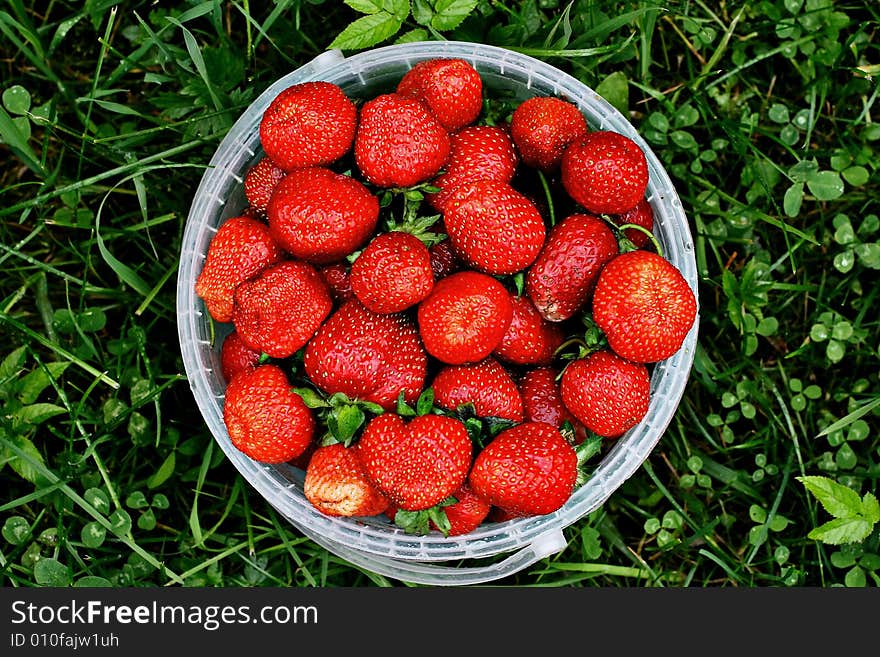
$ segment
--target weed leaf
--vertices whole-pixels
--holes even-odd
[[[395,16],[385,11],[376,13],[362,17],[349,24],[334,40],[328,48],[346,50],[357,50],[367,48],[382,42],[399,32],[403,22]]]

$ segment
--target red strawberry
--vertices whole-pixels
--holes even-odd
[[[606,264],[598,278],[592,304],[593,319],[606,336],[610,347],[619,355],[633,361],[647,363],[663,360],[677,352],[694,323],[697,312],[696,295],[680,271],[662,256],[652,251],[638,250],[620,254]]]
[[[505,362],[520,365],[545,365],[551,362],[557,349],[563,342],[564,336],[561,328],[557,324],[549,322],[542,316],[528,296],[512,296],[513,314],[511,322],[501,341],[494,351],[494,355]]]
[[[541,250],[545,237],[545,226],[542,218],[534,203],[507,183],[484,179],[458,185],[445,203],[444,220],[448,235],[457,254],[470,267],[494,275],[514,274],[531,265]]]
[[[209,313],[214,320],[221,323],[231,322],[233,307],[233,292],[240,283],[256,275],[265,268],[279,261],[284,253],[272,238],[266,225],[251,217],[238,216],[229,219],[221,225],[209,244],[204,265],[195,283],[196,294],[202,298]]]
[[[412,511],[427,509],[439,503],[457,491],[465,481],[472,461],[472,445],[464,424],[453,417],[430,414],[415,417],[407,423],[398,415],[388,412],[377,416],[370,420],[358,442],[361,457],[368,475],[379,490],[401,509]]]
[[[596,131],[587,134],[567,147],[561,159],[561,181],[569,196],[590,212],[597,214],[614,214],[626,212],[635,206],[645,195],[648,182],[648,170],[645,154],[636,142],[622,134],[611,131]]]
[[[310,459],[306,469],[303,492],[307,500],[321,512],[330,516],[373,516],[384,512],[389,504],[388,499],[378,491],[369,479],[360,458],[357,445],[347,447],[340,443],[317,446]]]
[[[427,200],[436,209],[442,212],[450,195],[459,184],[482,179],[494,180],[508,184],[514,176],[519,159],[513,143],[508,132],[501,127],[484,125],[467,126],[451,137],[451,145],[450,158],[442,173],[431,181],[431,185],[440,188],[439,192],[426,195]]]
[[[512,420],[518,422],[523,419],[523,402],[519,389],[507,371],[495,360],[490,357],[472,365],[449,365],[442,368],[435,377],[432,383],[435,403],[442,408],[453,410],[464,404],[473,404],[476,415],[482,417],[494,417]]]
[[[403,314],[376,314],[367,309],[354,297],[333,313],[310,341],[305,351],[304,362],[305,371],[314,384],[329,394],[340,392],[351,398],[376,403],[387,409],[393,409],[401,391],[407,402],[414,403],[424,387],[427,365],[427,358],[414,324]]]
[[[460,271],[437,281],[431,294],[419,304],[417,314],[420,335],[427,351],[436,358],[448,364],[460,364],[477,362],[490,355],[500,342],[512,318],[513,310],[510,295],[504,286],[496,279],[486,274],[472,271]]]
[[[548,424],[537,422],[526,422],[502,431],[475,457],[468,481],[473,492],[488,502],[514,516],[543,515],[557,510],[571,497],[578,475],[578,457],[574,449],[555,428]]]
[[[491,509],[491,505],[472,491],[466,482],[453,495],[456,500],[453,504],[443,507],[449,526],[445,534],[449,536],[457,536],[467,534],[479,527],[487,517]],[[433,528],[438,529],[435,523],[431,522]]]
[[[327,285],[333,299],[340,302],[347,300],[353,296],[353,292],[351,287],[349,266],[345,262],[340,262],[322,266],[319,270]]]
[[[285,171],[279,167],[267,157],[263,157],[255,164],[249,168],[245,174],[243,185],[245,196],[252,209],[257,213],[261,215],[265,214],[271,196],[276,186],[285,175]]]
[[[558,378],[559,372],[555,367],[546,366],[532,369],[526,372],[520,379],[519,386],[523,401],[524,413],[524,420],[532,422],[545,422],[560,430],[567,421],[575,431],[574,442],[581,443],[586,436],[585,429],[571,412],[564,405],[559,387]]]
[[[628,224],[632,224],[643,228],[648,231],[653,231],[654,223],[654,216],[652,207],[647,199],[643,198],[632,209],[616,216],[615,221],[616,225],[621,226]],[[623,229],[623,235],[637,248],[644,248],[650,239],[649,235],[643,231],[636,228],[631,227]]]
[[[376,186],[386,188],[412,186],[425,181],[437,174],[446,163],[450,152],[450,141],[449,134],[420,100],[391,93],[378,96],[366,102],[361,109],[359,122],[354,145],[355,160],[363,176]]]
[[[558,168],[565,148],[571,143],[587,134],[589,128],[583,115],[576,105],[559,97],[538,97],[529,98],[518,105],[511,116],[510,128],[512,137],[522,157],[523,163],[546,172],[551,172]]]
[[[428,247],[415,235],[400,231],[392,231],[378,234],[364,249],[352,264],[350,277],[353,293],[367,309],[377,313],[393,313],[402,311],[418,303],[430,293],[434,285],[434,276]]]
[[[233,320],[236,331],[247,346],[275,358],[286,358],[302,348],[313,335],[332,309],[332,300],[323,279],[313,267],[307,263],[298,261],[283,261],[261,272],[258,276],[239,285],[235,290]]]
[[[586,428],[603,437],[612,438],[618,437],[641,421],[648,409],[650,398],[650,382],[648,370],[644,364],[630,362],[607,349],[594,352],[587,356],[573,361],[563,371],[560,387],[563,403]]]
[[[238,332],[234,330],[224,338],[221,347],[221,370],[224,378],[228,383],[239,371],[255,369],[260,363],[261,353],[248,347],[240,337]]]
[[[437,58],[416,63],[401,79],[396,90],[400,95],[422,99],[448,132],[454,132],[475,121],[482,109],[482,79],[474,67],[464,60],[455,58]]]
[[[573,214],[565,218],[551,229],[544,247],[526,275],[526,291],[540,314],[547,320],[556,322],[565,320],[575,315],[589,300],[602,267],[618,253],[618,243],[613,233],[606,223],[593,215]]]
[[[265,463],[282,463],[294,459],[304,453],[311,443],[315,427],[315,421],[311,411],[297,393],[293,392],[284,371],[278,365],[264,364],[250,371],[242,372],[231,380],[226,389],[223,414],[225,424],[232,444],[239,450],[254,460]]]
[[[320,264],[325,264],[343,259],[365,243],[375,229],[379,213],[379,200],[357,179],[324,168],[317,167],[292,171],[278,183],[267,208],[268,222],[272,236],[284,249],[297,258]]]
[[[323,81],[312,81],[294,85],[280,92],[267,107],[261,119],[259,129],[262,146],[267,156],[278,166],[287,172],[299,168],[329,165],[340,158],[351,148],[355,134],[357,119],[357,108],[339,86]]]
[[[459,270],[461,266],[449,239],[447,237],[429,247],[432,269],[435,281],[445,277]]]

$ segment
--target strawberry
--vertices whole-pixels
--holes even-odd
[[[553,426],[539,422],[525,422],[501,431],[475,458],[467,482],[475,494],[513,516],[528,516],[548,514],[560,508],[571,497],[578,475],[578,457],[574,449]]]
[[[326,283],[333,299],[340,302],[347,300],[353,296],[350,279],[350,270],[348,265],[343,262],[339,262],[320,266],[319,271]]]
[[[312,81],[293,85],[282,91],[273,99],[264,112],[259,125],[261,143],[266,155],[279,167],[288,172],[298,168],[329,165],[339,159],[349,151],[354,139],[357,122],[357,107],[337,85],[323,81]]]
[[[342,442],[317,446],[306,467],[303,491],[305,497],[313,506],[326,515],[335,517],[342,516],[373,516],[384,512],[389,504],[388,499],[378,491],[369,479],[359,456],[357,444],[347,448]]]
[[[543,249],[527,273],[525,289],[541,316],[550,321],[559,322],[574,316],[589,300],[602,267],[618,253],[618,244],[614,234],[605,222],[595,216],[584,214],[571,214],[551,228]]]
[[[566,408],[588,429],[601,436],[608,438],[618,437],[641,421],[648,409],[650,398],[650,382],[648,370],[644,364],[631,362],[605,348],[570,362],[562,373],[560,392]]]
[[[563,154],[560,167],[562,184],[569,196],[589,212],[596,214],[614,214],[626,212],[635,206],[645,195],[648,182],[648,169],[645,154],[636,142],[622,134],[607,130],[588,133],[568,146]]]
[[[655,362],[668,358],[678,351],[694,323],[697,312],[696,295],[680,271],[662,256],[652,251],[636,250],[620,254],[607,263],[598,277],[592,303],[592,312],[595,323],[604,333],[611,348],[619,355],[633,361],[645,363]]]
[[[538,256],[545,238],[545,227],[542,217],[534,203],[507,183],[483,179],[457,185],[445,204],[444,222],[453,247],[460,259],[472,268],[494,275],[514,274],[528,267]]]
[[[654,215],[652,207],[647,199],[643,198],[631,209],[614,217],[617,226],[623,226],[630,224],[640,227],[648,231],[653,231],[654,225]],[[623,235],[627,239],[637,248],[644,248],[650,239],[650,236],[645,232],[637,228],[629,227],[623,229]]]
[[[450,152],[450,138],[448,133],[420,100],[393,93],[380,95],[366,102],[361,109],[359,122],[354,144],[354,152],[356,163],[364,177],[371,183],[382,188],[410,187],[427,180],[436,175],[446,163]]]
[[[568,145],[587,134],[589,128],[583,115],[574,103],[555,97],[545,97],[539,96],[525,100],[516,107],[511,116],[510,129],[512,137],[525,164],[546,172],[555,171],[559,166],[563,153]]]
[[[519,365],[545,365],[551,362],[557,349],[562,345],[564,337],[562,330],[557,324],[550,322],[543,317],[528,296],[518,295],[512,297],[513,313],[511,322],[501,341],[493,352],[496,357],[508,363]]]
[[[403,393],[406,402],[414,403],[423,389],[427,367],[427,358],[414,323],[402,314],[378,314],[368,310],[354,297],[345,303],[331,315],[310,341],[305,350],[304,363],[306,374],[315,385],[331,395],[338,392],[344,393],[350,398],[376,403],[387,409],[394,408],[399,395]]]
[[[461,264],[457,257],[449,239],[447,237],[432,245],[429,249],[433,274],[435,281],[457,271],[461,268]]]
[[[379,201],[363,184],[354,178],[319,167],[294,170],[278,183],[268,205],[267,214],[270,232],[279,245],[295,257],[318,264],[325,264],[341,260],[363,245],[374,231],[379,216]]]
[[[279,261],[283,256],[283,251],[272,238],[266,225],[253,217],[235,216],[224,222],[209,243],[204,264],[195,284],[195,292],[203,300],[210,315],[216,322],[227,323],[232,320],[233,302],[233,292],[240,283],[256,275],[265,268]]]
[[[464,424],[455,418],[432,414],[416,416],[407,423],[398,414],[387,412],[370,419],[358,442],[361,458],[370,479],[380,491],[402,510],[415,511],[427,509],[441,502],[458,490],[465,481],[472,462],[472,444]]]
[[[443,508],[448,522],[448,527],[444,533],[448,536],[457,536],[469,533],[479,527],[487,517],[491,509],[491,505],[483,499],[475,494],[465,482],[453,495],[455,502]],[[431,526],[435,529],[440,529],[435,523],[431,522]]]
[[[510,295],[504,286],[496,279],[486,274],[472,271],[460,271],[436,282],[430,295],[420,303],[417,312],[419,331],[425,347],[432,356],[448,364],[460,364],[477,362],[490,355],[500,342],[512,319],[513,311]]]
[[[240,337],[248,347],[274,358],[285,358],[292,355],[306,344],[331,311],[332,300],[322,277],[312,266],[304,261],[284,261],[264,270],[256,277],[241,284],[236,288],[234,296],[233,324]]]
[[[353,293],[367,309],[377,313],[393,313],[402,311],[418,303],[432,291],[434,284],[434,276],[428,247],[416,236],[408,232],[392,231],[378,234],[364,249],[352,264],[350,277]]]
[[[443,172],[431,181],[432,186],[437,187],[440,191],[426,195],[428,202],[436,209],[442,212],[451,193],[460,184],[482,179],[489,179],[508,184],[515,174],[519,158],[508,131],[498,126],[474,125],[466,127],[451,137],[451,145],[450,156]]]
[[[432,383],[435,404],[449,410],[455,410],[464,404],[473,404],[475,414],[480,417],[494,417],[520,422],[523,418],[523,402],[519,389],[507,371],[493,358],[489,357],[475,364],[463,365],[447,365],[440,369]]]
[[[569,423],[574,431],[573,442],[578,443],[582,442],[586,436],[585,428],[565,406],[562,399],[558,381],[559,371],[553,366],[543,366],[531,369],[522,375],[519,382],[519,388],[523,400],[524,420],[532,422],[543,422],[551,425],[561,430],[565,424]]]
[[[231,380],[226,389],[223,412],[224,421],[232,444],[239,450],[256,461],[273,464],[286,462],[296,458],[305,452],[311,443],[316,423],[312,412],[292,389],[284,371],[274,364],[263,364],[253,370],[242,372]]]
[[[244,177],[243,186],[245,196],[251,208],[259,215],[265,215],[268,204],[275,187],[285,175],[285,171],[279,167],[267,157],[263,157],[247,170]]]
[[[237,332],[234,330],[223,339],[221,347],[221,371],[226,382],[231,381],[234,376],[241,371],[255,369],[260,363],[261,353],[247,346]]]
[[[397,93],[404,96],[417,98],[422,100],[447,131],[454,132],[474,122],[482,110],[482,80],[477,70],[470,64],[464,60],[456,58],[437,58],[419,62],[403,75],[396,89]]]

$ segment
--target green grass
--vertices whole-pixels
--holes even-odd
[[[335,40],[353,53],[379,39],[455,39],[501,45],[541,58],[597,89],[628,115],[670,171],[691,222],[700,277],[701,336],[692,375],[676,416],[647,462],[601,508],[566,529],[567,549],[501,582],[525,586],[877,586],[880,582],[880,514],[874,496],[880,474],[880,312],[880,205],[878,97],[880,9],[862,1],[776,0],[748,3],[668,2],[460,2],[391,3],[370,17],[336,1],[188,2],[169,12],[146,2],[8,2],[0,8],[0,155],[0,467],[0,581],[5,586],[100,584],[119,586],[398,586],[402,583],[356,569],[310,541],[273,510],[229,464],[201,420],[183,373],[175,320],[176,267],[186,214],[205,165],[236,117],[269,83],[323,51]]]

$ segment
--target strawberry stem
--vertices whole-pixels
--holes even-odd
[[[548,208],[550,225],[553,226],[556,224],[555,212],[552,194],[546,177],[543,171],[538,170],[538,176],[544,192]]]
[[[652,231],[641,225],[629,223],[618,225],[614,225],[620,233],[619,243],[621,252],[637,250],[637,247],[628,239],[623,235],[624,231],[631,228],[646,234],[654,246],[658,254],[662,256],[663,254],[661,245]]]

